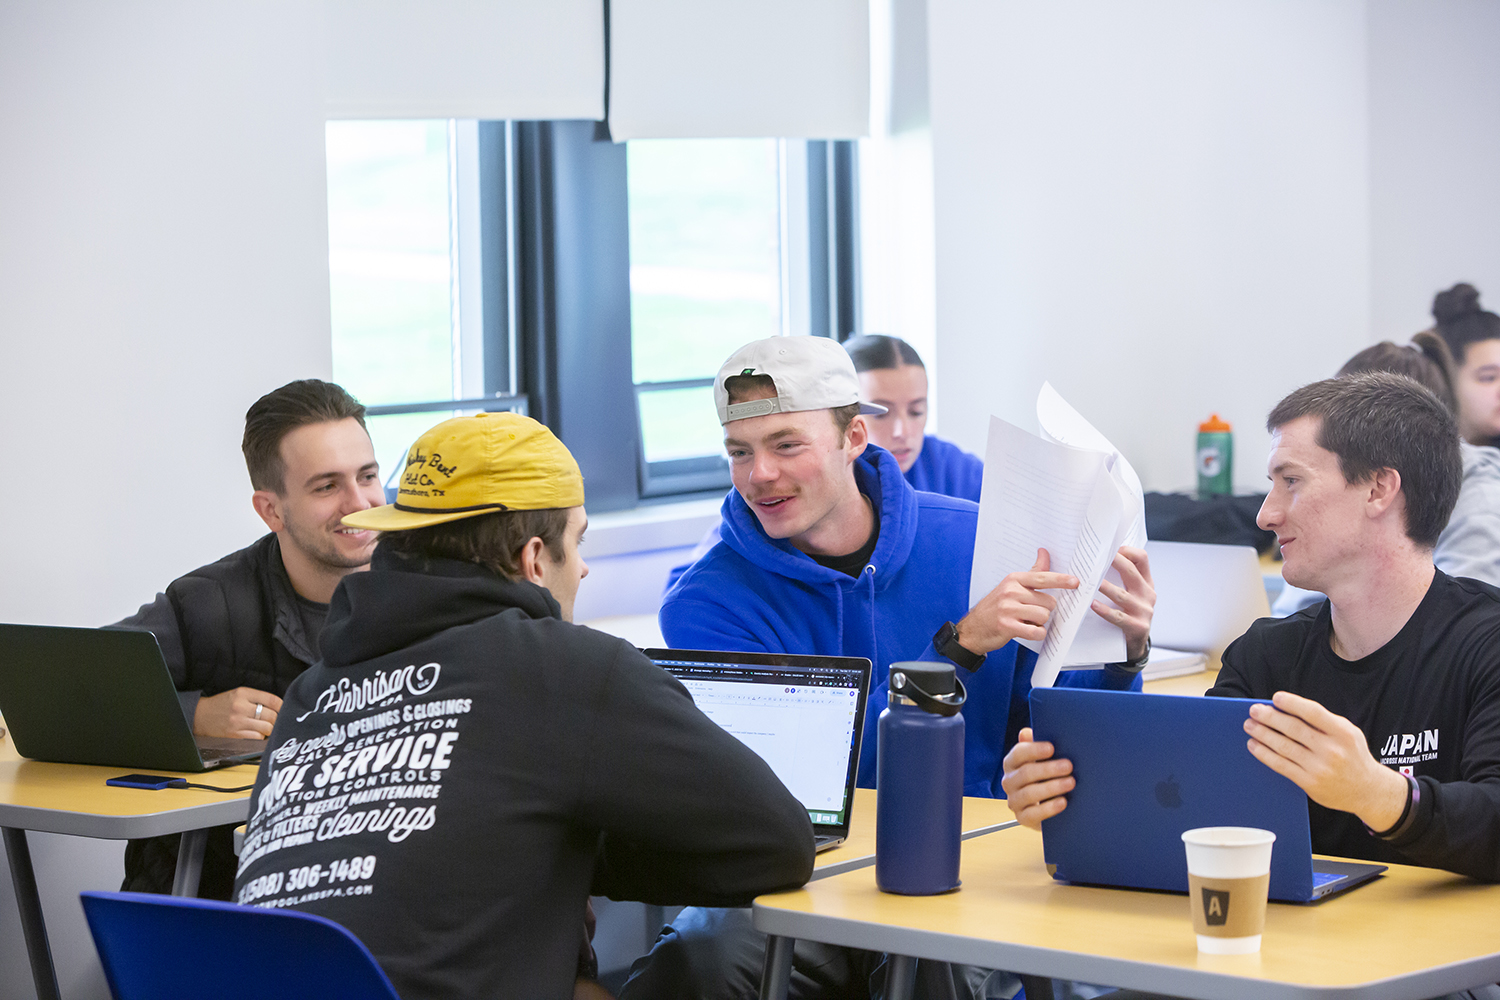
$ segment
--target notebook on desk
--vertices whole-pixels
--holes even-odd
[[[865,658],[661,649],[646,649],[644,654],[685,684],[699,710],[758,754],[806,809],[813,826],[817,851],[825,850],[843,842],[849,832],[871,665]]]
[[[1031,692],[1031,717],[1035,738],[1053,743],[1058,757],[1072,760],[1076,785],[1063,812],[1042,822],[1045,861],[1054,879],[1119,887],[1187,892],[1188,886],[1182,831],[1199,827],[1244,826],[1271,830],[1276,836],[1271,863],[1269,898],[1289,902],[1310,902],[1366,882],[1387,869],[1382,865],[1316,859],[1312,857],[1307,796],[1302,790],[1255,759],[1247,750],[1243,727],[1251,700],[1040,687]]]
[[[18,754],[36,760],[150,770],[200,772],[215,767],[255,760],[265,746],[264,741],[194,738],[154,634],[147,632],[106,629],[0,624],[0,707]]]

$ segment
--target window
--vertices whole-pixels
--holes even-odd
[[[688,140],[632,140],[627,145],[632,360],[640,431],[640,493],[644,497],[729,486],[728,471],[722,457],[722,433],[713,416],[712,379],[723,359],[743,343],[773,335],[854,333],[858,320],[829,279],[841,273],[830,253],[838,244],[841,222],[835,212],[852,204],[852,189],[830,201],[828,191],[840,191],[836,153],[848,162],[851,144],[762,139],[692,139]],[[844,225],[843,240],[852,240],[854,230]]]
[[[482,190],[480,122],[439,121],[336,121],[327,124],[331,312],[334,379],[368,406],[367,422],[381,467],[390,478],[401,468],[409,442],[434,423],[463,411],[523,408],[509,364],[508,324],[487,316],[485,270],[488,261],[504,270],[504,243],[485,246],[486,213],[503,217],[505,185],[491,198]],[[503,314],[509,297],[502,293],[492,305]]]
[[[528,412],[557,432],[583,467],[591,510],[616,509],[654,498],[728,487],[729,478],[712,403],[712,376],[730,351],[749,340],[780,334],[849,335],[857,330],[857,269],[853,255],[839,251],[853,245],[852,144],[763,139],[645,140],[616,145],[592,122],[344,121],[328,123],[330,267],[335,378],[366,404],[378,458],[393,477],[411,440],[433,423],[459,413],[504,409]]]
[[[743,343],[783,332],[781,309],[781,196],[779,143],[775,140],[639,140],[627,142],[631,328],[633,375],[639,416],[644,492],[650,495],[655,477],[703,471],[704,486],[727,486],[719,428],[713,419],[712,377],[725,357]]]

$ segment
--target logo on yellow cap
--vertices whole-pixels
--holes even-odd
[[[396,502],[346,516],[342,522],[351,527],[387,531],[409,530],[501,510],[532,510],[581,506],[585,500],[581,473],[572,455],[548,428],[531,418],[511,413],[484,413],[447,420],[426,431],[409,449],[399,483]]]

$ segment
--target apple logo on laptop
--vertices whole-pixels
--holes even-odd
[[[1179,784],[1175,781],[1174,776],[1170,775],[1165,781],[1159,782],[1155,785],[1155,796],[1160,805],[1169,808],[1179,808],[1182,804]]]

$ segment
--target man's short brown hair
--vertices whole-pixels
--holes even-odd
[[[1407,376],[1386,372],[1364,372],[1313,383],[1293,391],[1272,409],[1265,426],[1272,432],[1306,415],[1320,419],[1316,444],[1336,455],[1347,484],[1367,481],[1384,467],[1398,472],[1405,501],[1405,529],[1410,540],[1426,549],[1434,547],[1454,508],[1463,476],[1457,425],[1452,414],[1431,391]]]
[[[729,376],[723,384],[730,404],[777,396],[776,386],[771,376],[763,374]],[[861,406],[859,401],[829,410],[839,435],[839,444],[843,444],[846,439],[848,429],[854,418],[859,415]]]
[[[285,466],[280,453],[280,446],[287,433],[305,425],[353,418],[365,427],[365,407],[339,385],[315,379],[305,379],[291,382],[261,397],[247,410],[242,449],[253,488],[257,490],[269,490],[281,496],[285,488]]]
[[[533,536],[540,538],[554,562],[562,562],[568,557],[563,541],[569,518],[570,508],[502,511],[405,531],[383,533],[377,547],[414,559],[448,558],[480,565],[512,580],[522,579],[520,553]]]

